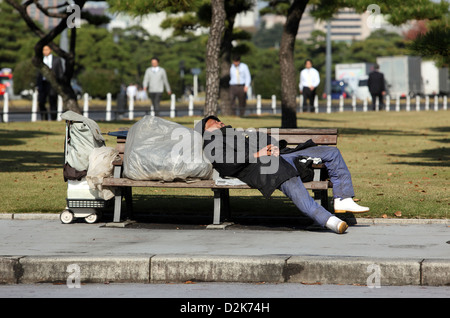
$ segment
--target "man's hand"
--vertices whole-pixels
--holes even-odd
[[[273,145],[274,144],[270,144],[260,150],[256,153],[253,156],[256,158],[263,156],[273,156],[278,157],[280,153],[279,149],[278,147]]]

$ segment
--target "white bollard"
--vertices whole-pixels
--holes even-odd
[[[352,108],[353,112],[356,112],[356,97],[354,94],[352,97]]]
[[[176,105],[175,107],[176,98],[175,94],[171,94],[171,98],[170,111],[170,118],[175,118],[175,113],[176,113],[175,109]]]
[[[5,92],[4,94],[3,107],[3,122],[5,122],[5,123],[9,121],[9,97],[8,93]]]
[[[189,101],[188,112],[188,116],[193,116],[194,112],[194,97],[193,95],[189,95]]]
[[[363,101],[363,112],[367,112],[368,108],[368,101],[366,97]]]
[[[419,112],[420,110],[420,97],[418,94],[416,97],[416,111]]]
[[[106,98],[106,118],[105,116],[106,121],[111,121],[111,100],[112,96],[111,93],[107,93]]]
[[[398,95],[397,94],[396,101],[395,111],[398,112],[400,111],[400,96]]]
[[[447,110],[447,97],[446,94],[443,98],[443,110]]]
[[[57,121],[62,121],[61,115],[63,111],[63,100],[61,96],[59,95],[58,95],[57,112]]]
[[[428,94],[425,98],[425,110],[428,111],[429,109],[429,98]]]
[[[34,90],[31,105],[31,121],[34,122],[37,120],[37,115],[38,101],[37,103],[38,97],[38,92]]]
[[[410,110],[410,98],[409,94],[406,98],[406,111],[409,112]]]
[[[339,100],[339,112],[343,112],[344,110],[344,99],[342,95],[340,95]]]
[[[375,107],[375,111],[378,112],[379,110],[379,98],[380,97],[376,96]]]
[[[272,95],[272,108],[273,114],[276,114],[276,96],[274,95]]]
[[[390,110],[390,95],[387,95],[386,98],[386,112],[389,112]]]
[[[129,120],[133,120],[134,118],[134,100],[133,96],[130,96],[129,99]]]
[[[438,111],[438,101],[439,97],[436,95],[434,95],[434,111]]]
[[[83,112],[83,116],[87,117],[89,116],[88,112],[89,114],[89,97],[87,93],[85,93],[84,96],[84,101]]]
[[[257,115],[261,115],[261,95],[259,94],[258,93],[257,98],[256,111]]]
[[[319,96],[315,95],[314,104],[315,113],[319,113],[319,108],[318,97]]]
[[[330,93],[328,96],[327,94],[327,112],[328,114],[331,113],[331,109],[332,101]]]
[[[300,95],[299,102],[299,112],[302,113],[303,111],[303,102],[304,98],[303,95]]]

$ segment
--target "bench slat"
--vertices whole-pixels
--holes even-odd
[[[143,180],[134,180],[126,178],[104,178],[102,184],[104,186],[127,187],[148,187],[171,188],[196,188],[219,189],[252,189],[247,185],[216,185],[214,180],[201,180],[193,182],[166,182]],[[313,181],[304,183],[305,189],[316,190],[324,190],[328,189],[329,185],[329,181]]]

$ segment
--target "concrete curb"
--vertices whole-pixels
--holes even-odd
[[[450,219],[404,219],[400,218],[396,219],[390,218],[356,218],[357,224],[364,225],[371,224],[369,225],[384,224],[446,224],[450,225]],[[59,220],[60,215],[53,213],[0,213],[0,219],[11,220]],[[217,229],[214,226],[210,228]],[[123,227],[122,225],[117,227]],[[219,228],[223,228],[220,225]],[[225,225],[229,225],[228,223]]]
[[[187,281],[200,282],[286,283],[361,285],[370,287],[416,285],[433,286],[450,286],[450,260],[434,259],[408,259],[396,260],[375,258],[371,259],[356,257],[326,257],[283,255],[249,256],[185,255],[168,255],[106,256],[91,257],[77,256],[0,256],[0,284],[64,283],[69,284],[76,283],[78,278],[80,284],[93,283],[183,283]]]

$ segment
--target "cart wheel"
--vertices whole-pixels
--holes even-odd
[[[99,218],[98,215],[94,213],[95,214],[92,214],[87,217],[85,217],[85,221],[90,224],[96,223]]]
[[[60,219],[63,224],[69,224],[74,220],[74,216],[72,212],[69,210],[64,210],[60,215]]]

